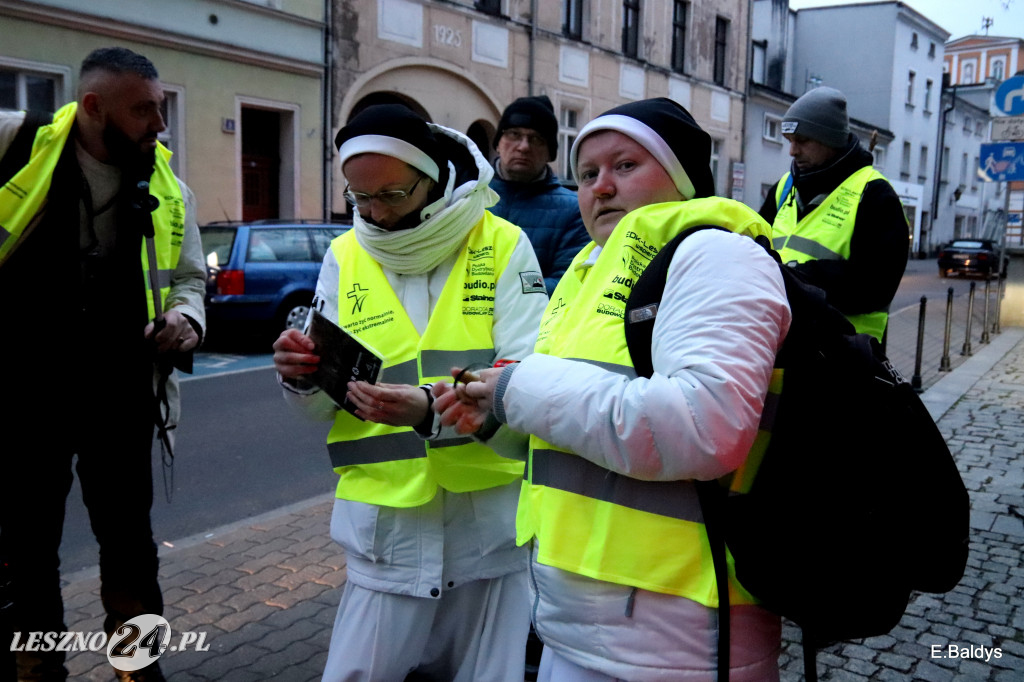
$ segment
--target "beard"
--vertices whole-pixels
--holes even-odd
[[[111,162],[129,174],[149,178],[155,165],[155,148],[143,148],[142,143],[155,139],[155,135],[148,135],[137,141],[132,139],[113,123],[108,122],[103,131],[102,138]]]

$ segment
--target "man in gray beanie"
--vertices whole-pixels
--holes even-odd
[[[490,209],[492,213],[520,227],[531,241],[541,269],[549,295],[572,260],[589,239],[581,217],[575,193],[563,187],[549,165],[557,156],[557,142],[558,124],[551,101],[546,95],[516,98],[503,112],[494,139],[494,147],[500,156],[495,161],[495,172],[489,186],[501,197],[499,203]]]
[[[887,311],[904,272],[908,254],[908,225],[900,199],[886,178],[872,168],[873,156],[850,131],[845,95],[831,87],[818,87],[804,94],[791,105],[781,122],[782,133],[790,143],[791,168],[769,192],[759,212],[773,227],[773,245],[785,262],[796,269],[809,281],[825,290],[829,301],[846,315],[858,330],[883,340],[887,322]]]

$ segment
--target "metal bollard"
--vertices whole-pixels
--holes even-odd
[[[940,363],[939,371],[951,371],[951,364],[949,355],[951,331],[953,295],[954,291],[952,287],[949,287],[947,293],[947,300],[945,326],[944,331],[943,354]]]
[[[992,333],[999,334],[1001,331],[1000,326],[1001,306],[1003,282],[1003,277],[997,277],[996,298],[996,309],[995,318],[992,325]]]
[[[965,340],[961,351],[961,355],[968,356],[972,356],[971,339],[971,332],[973,312],[973,303],[975,291],[975,282],[971,281],[970,285],[968,298],[967,317]]]
[[[989,312],[990,282],[990,277],[985,280],[985,293],[984,291],[985,301],[983,319],[983,330],[980,339],[980,343],[984,344],[988,344],[990,341],[988,328]]]
[[[914,373],[911,380],[911,385],[914,390],[919,393],[923,391],[921,374],[923,342],[926,314],[927,296],[922,296],[920,300],[920,308]]]

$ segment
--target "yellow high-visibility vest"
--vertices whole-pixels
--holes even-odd
[[[718,594],[710,550],[693,481],[643,481],[614,473],[531,435],[531,454],[517,514],[517,541],[520,545],[536,537],[536,558],[540,563],[605,581],[686,597],[710,607],[718,607]],[[770,236],[770,227],[756,212],[735,201],[715,197],[651,205],[629,213],[618,224],[591,268],[577,268],[596,248],[593,242],[583,249],[557,285],[543,319],[536,352],[592,363],[630,378],[636,377],[624,335],[625,304],[634,283],[657,253],[673,236],[690,227],[706,224],[717,225],[751,237]],[[753,599],[736,581],[729,555],[730,599],[732,604],[753,603]]]
[[[790,173],[785,174],[779,182],[776,191],[776,204],[779,208],[772,226],[773,234],[773,247],[779,252],[783,263],[801,263],[813,260],[848,260],[850,253],[850,247],[861,197],[867,184],[873,180],[886,178],[871,166],[865,166],[849,176],[817,207],[798,221],[798,212],[795,199],[796,189],[786,182]],[[858,332],[870,334],[880,341],[887,325],[888,313],[884,310],[846,316]],[[787,185],[791,187],[788,198],[781,196]]]
[[[519,237],[519,228],[486,212],[481,222],[470,231],[467,243],[455,263],[421,337],[410,320],[380,266],[356,241],[354,230],[335,238],[331,247],[339,266],[339,323],[366,344],[386,354],[382,378],[383,382],[415,385],[450,378],[450,367],[463,367],[475,362],[494,363],[495,353],[492,333],[496,284],[508,264]],[[392,507],[415,507],[432,500],[439,486],[454,493],[480,490],[507,484],[522,477],[525,463],[500,456],[467,436],[426,442],[409,427],[396,427],[361,421],[343,409],[338,411],[327,440],[334,471],[340,475],[335,494],[339,498]]]
[[[72,102],[55,112],[52,123],[38,128],[28,162],[0,190],[0,266],[4,263],[39,221],[39,215],[45,210],[53,174],[74,124],[77,103]],[[150,193],[159,199],[159,206],[153,213],[158,278],[161,303],[165,303],[169,293],[171,276],[178,263],[184,234],[185,206],[180,187],[168,163],[172,153],[158,142],[154,172],[150,179]],[[151,267],[144,243],[141,252],[149,320],[155,315],[150,286],[149,271]]]

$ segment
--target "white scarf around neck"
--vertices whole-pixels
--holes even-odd
[[[493,170],[475,147],[469,145],[481,174],[475,180],[454,188],[456,171],[452,162],[448,162],[448,181],[443,198],[423,209],[422,214],[429,216],[414,228],[395,231],[389,231],[370,224],[363,220],[357,208],[353,217],[353,225],[358,243],[385,269],[405,275],[426,273],[434,269],[462,246],[469,231],[481,220],[485,209],[497,203],[499,197],[488,185]],[[465,138],[460,133],[431,124],[435,132],[443,132],[456,139]],[[431,216],[431,211],[438,205],[445,207]]]

